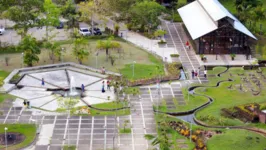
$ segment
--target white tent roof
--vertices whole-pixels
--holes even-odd
[[[204,10],[197,1],[195,1],[177,10],[182,18],[184,23],[186,26],[188,30],[188,31],[192,37],[192,39],[196,39],[204,35],[217,29],[217,27],[214,21],[209,17],[207,13],[204,12]]]
[[[196,0],[196,1],[189,4],[179,9],[178,10],[179,13],[189,32],[193,39],[196,39],[218,28],[217,23],[217,21],[223,18],[228,17],[235,21],[231,25],[237,30],[255,39],[257,39],[239,20],[235,17],[217,0]],[[201,30],[201,35],[197,32],[195,32],[195,27],[197,30]],[[215,28],[209,28],[209,26],[213,26],[213,24],[217,27]],[[208,18],[209,19],[202,17],[203,16],[207,16]],[[208,24],[208,26],[205,25]]]

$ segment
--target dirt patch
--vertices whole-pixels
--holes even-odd
[[[6,133],[6,137],[5,134],[0,134],[0,145],[5,145],[6,140],[7,141],[7,145],[15,145],[20,143],[24,141],[26,137],[22,134],[20,133],[13,132],[10,132]]]

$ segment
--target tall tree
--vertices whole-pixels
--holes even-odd
[[[52,42],[48,41],[44,44],[45,48],[46,48],[50,51],[49,53],[50,59],[51,59],[53,64],[54,64],[56,57],[60,59],[62,58],[60,58],[62,54],[62,49],[59,43],[57,42]]]
[[[53,3],[52,0],[45,0],[43,6],[44,13],[45,15],[41,20],[41,21],[46,28],[46,39],[48,42],[49,33],[49,29],[48,31],[49,26],[54,26],[59,25],[59,17],[61,13],[61,11],[56,4]]]
[[[149,30],[158,26],[160,22],[158,18],[164,10],[165,8],[156,2],[155,1],[151,1],[145,0],[145,1],[137,3],[130,9],[130,12],[131,22],[136,26],[140,25],[143,30],[145,28]]]
[[[8,8],[7,12],[7,16],[8,18],[16,23],[15,28],[17,29],[21,28],[23,32],[23,33],[21,34],[23,38],[26,35],[29,28],[36,26],[37,23],[38,25],[38,17],[41,11],[41,7],[43,6],[43,1],[41,0],[18,0],[14,2],[14,4],[10,7]]]
[[[89,56],[90,52],[88,49],[89,49],[89,47],[88,42],[82,37],[78,37],[80,38],[75,38],[74,41],[73,53],[76,57],[79,63],[82,64],[83,60]]]
[[[106,53],[106,57],[108,61],[109,51],[110,49],[121,48],[121,44],[118,42],[113,41],[113,39],[115,38],[111,37],[106,40],[102,40],[98,41],[96,47],[99,49],[105,49]]]
[[[68,22],[68,26],[69,28],[73,28],[78,26],[78,24],[77,20],[78,16],[76,12],[76,7],[72,0],[67,0],[63,6],[62,8],[61,6],[61,15],[65,18],[69,20]]]
[[[26,37],[25,35],[20,43],[19,42],[18,50],[20,50],[24,52],[24,57],[23,59],[25,64],[26,64],[31,67],[31,65],[32,67],[34,62],[38,62],[39,61],[39,57],[38,56],[41,52],[40,46],[39,45],[36,39],[36,38],[31,37],[30,35],[26,35]]]

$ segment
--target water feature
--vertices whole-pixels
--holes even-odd
[[[77,92],[75,85],[75,81],[73,76],[71,76],[70,83],[70,90],[68,94],[68,96],[76,96],[80,94],[81,93]]]
[[[180,80],[186,80],[186,76],[184,71],[183,70],[182,68],[180,71]]]

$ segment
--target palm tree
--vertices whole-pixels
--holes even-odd
[[[148,140],[150,140],[152,145],[155,146],[159,144],[160,145],[160,149],[163,150],[170,150],[172,143],[173,142],[169,142],[169,140],[167,134],[168,123],[164,120],[160,120],[162,121],[158,122],[159,126],[158,128],[159,132],[158,132],[159,134],[157,136],[149,134],[146,134],[144,137]]]
[[[97,42],[97,49],[105,49],[106,53],[106,57],[108,61],[109,51],[111,49],[121,48],[121,44],[118,42],[113,41],[113,39],[115,38],[111,37],[106,40],[101,40]]]
[[[76,38],[74,41],[73,53],[76,57],[79,63],[82,64],[83,60],[89,56],[90,52],[88,50],[88,46],[89,48],[87,41],[83,38]]]

